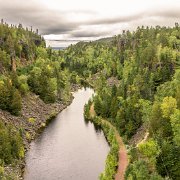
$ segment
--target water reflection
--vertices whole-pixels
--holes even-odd
[[[26,163],[27,165],[25,170],[24,179],[27,180],[71,180],[96,180],[105,167],[105,160],[109,150],[109,147],[103,133],[99,127],[90,122],[85,122],[83,114],[84,104],[88,102],[89,98],[91,98],[94,93],[92,89],[88,88],[84,89],[84,88],[74,94],[74,99],[71,105],[69,106],[58,115],[54,121],[52,121],[39,137],[31,143],[31,147],[27,154]]]

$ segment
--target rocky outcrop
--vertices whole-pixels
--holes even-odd
[[[146,124],[144,124],[135,132],[137,133],[133,135],[129,141],[129,143],[128,144],[132,146],[136,146],[141,142],[148,137],[149,133],[147,131],[148,128]]]
[[[107,82],[108,86],[112,87],[112,86],[116,85],[117,87],[119,84],[119,79],[118,81],[117,77],[111,77],[107,79]]]
[[[37,131],[42,125],[42,124],[47,122],[45,121],[51,116],[54,114],[56,114],[65,108],[68,105],[61,102],[50,104],[46,104],[36,95],[32,93],[30,93],[25,97],[23,98],[22,102],[22,106],[21,115],[17,117],[12,115],[8,112],[6,111],[0,110],[0,117],[4,122],[13,124],[17,129],[21,128],[27,132],[29,132],[32,138],[34,137]],[[30,120],[33,119],[33,122]]]
[[[17,129],[21,129],[23,133],[23,135],[24,145],[26,150],[26,152],[29,147],[30,142],[35,138],[35,136],[39,134],[40,130],[45,127],[49,119],[51,119],[64,109],[72,102],[73,96],[71,96],[71,99],[67,102],[66,103],[60,102],[49,104],[44,103],[37,95],[31,92],[29,94],[22,98],[22,109],[20,115],[21,116],[14,116],[10,114],[10,113],[6,111],[0,110],[0,119],[2,120],[7,124],[11,124],[17,128]],[[15,176],[17,180],[22,178],[22,170],[25,165],[24,160],[19,160],[21,161],[17,161],[16,165],[10,165],[5,167],[5,173],[9,174],[13,174],[14,178]],[[72,92],[76,91],[76,90],[81,87],[77,85],[73,85],[71,89]]]

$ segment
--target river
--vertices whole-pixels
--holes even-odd
[[[109,146],[102,131],[99,129],[95,128],[94,124],[85,121],[83,115],[83,110],[84,106],[92,96],[94,92],[89,88],[83,88],[72,95],[74,95],[74,99],[70,106],[63,110],[34,141],[33,140],[30,146],[30,150],[27,152],[26,161],[26,166],[24,176],[24,180],[97,180],[100,173],[104,170],[106,157],[109,151]]]

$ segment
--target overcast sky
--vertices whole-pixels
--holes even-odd
[[[41,34],[45,35],[45,39],[93,39],[110,36],[121,33],[123,29],[133,30],[142,25],[147,26],[154,26],[159,25],[164,26],[173,26],[176,22],[180,23],[180,0],[0,0],[0,18],[3,18],[6,22],[16,24],[20,22],[25,26],[33,26],[35,30],[37,27]]]

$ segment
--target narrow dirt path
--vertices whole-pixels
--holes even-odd
[[[124,180],[124,177],[126,169],[128,165],[128,157],[126,149],[121,137],[118,135],[117,140],[118,140],[120,149],[119,150],[119,157],[118,168],[117,173],[115,177],[115,180]]]
[[[126,169],[128,165],[128,157],[126,149],[122,139],[119,135],[119,134],[115,127],[109,122],[103,119],[102,118],[103,123],[105,123],[109,125],[110,127],[114,129],[118,143],[119,143],[119,156],[118,167],[117,172],[115,178],[115,180],[124,180],[124,177]],[[94,105],[92,104],[90,108],[90,114],[93,118],[96,114],[96,112],[94,110]]]

